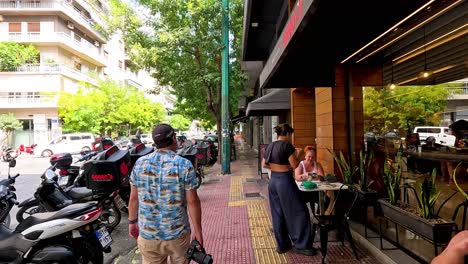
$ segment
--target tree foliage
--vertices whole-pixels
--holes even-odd
[[[22,124],[21,123],[12,113],[7,113],[9,114],[1,114],[0,117],[0,131],[4,132],[4,138],[0,142],[3,143],[9,139],[12,132],[14,131],[22,128]]]
[[[64,120],[63,129],[66,131],[80,132],[89,131],[95,133],[112,135],[112,132],[120,135],[129,130],[137,128],[144,130],[150,130],[154,125],[163,121],[166,115],[164,107],[159,103],[154,103],[145,97],[143,93],[130,88],[124,87],[113,81],[109,80],[99,81],[98,87],[88,86],[83,86],[76,94],[63,93],[59,100],[59,116]]]
[[[174,128],[181,131],[186,130],[188,129],[192,121],[186,118],[182,115],[178,114],[175,114],[170,117],[169,124]]]
[[[383,88],[365,87],[363,92],[364,98],[364,109],[365,131],[370,131],[382,134],[396,128],[401,134],[405,134],[416,126],[421,125],[438,126],[441,122],[442,114],[446,106],[449,93],[449,87],[452,84],[443,84],[432,86],[400,86],[393,90]]]
[[[178,99],[175,105],[177,112],[189,118],[217,124],[219,129],[221,124],[221,55],[223,44],[221,39],[222,25],[222,13],[221,1],[217,0],[139,0],[140,4],[148,9],[149,15],[147,20],[143,21],[144,26],[137,31],[133,31],[139,23],[134,22],[134,26],[127,26],[122,29],[129,31],[124,34],[126,41],[131,48],[131,58],[141,66],[150,70],[161,85],[171,87],[171,91]],[[230,85],[230,106],[232,116],[237,113],[237,102],[245,76],[241,71],[240,64],[241,35],[243,8],[241,0],[230,0]]]
[[[26,63],[38,63],[39,53],[38,49],[34,46],[30,44],[27,45],[14,42],[0,42],[0,71],[14,71],[17,67]]]

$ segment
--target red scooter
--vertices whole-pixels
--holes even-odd
[[[23,153],[27,153],[31,155],[34,153],[34,149],[37,145],[38,144],[33,144],[29,146],[25,146],[24,144],[20,144],[20,145],[17,150],[19,154]]]

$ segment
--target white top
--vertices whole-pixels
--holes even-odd
[[[317,163],[318,162],[314,161],[314,168],[311,173],[313,173],[317,174]],[[304,161],[301,161],[300,164],[301,164],[303,169],[303,173],[307,173],[306,166],[305,168]]]

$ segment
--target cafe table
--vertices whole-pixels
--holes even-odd
[[[319,208],[320,214],[324,214],[325,210],[324,199],[323,194],[324,196],[325,191],[336,191],[340,190],[340,188],[344,189],[348,189],[348,186],[346,185],[343,186],[343,183],[337,182],[331,183],[323,181],[317,181],[311,181],[317,184],[317,188],[312,189],[308,189],[304,188],[303,183],[302,181],[296,181],[296,183],[300,191],[305,192],[318,192],[319,196]],[[314,210],[314,207],[310,209]]]

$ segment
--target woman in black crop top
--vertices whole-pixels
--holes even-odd
[[[278,140],[268,145],[265,152],[265,156],[262,162],[263,167],[271,169],[271,178],[269,182],[269,198],[273,227],[277,246],[276,251],[281,254],[293,249],[297,253],[310,256],[317,254],[312,244],[310,217],[308,209],[302,198],[293,176],[293,170],[298,166],[298,162],[295,152],[295,147],[290,143],[292,134],[295,130],[287,124],[282,124],[275,127]]]

